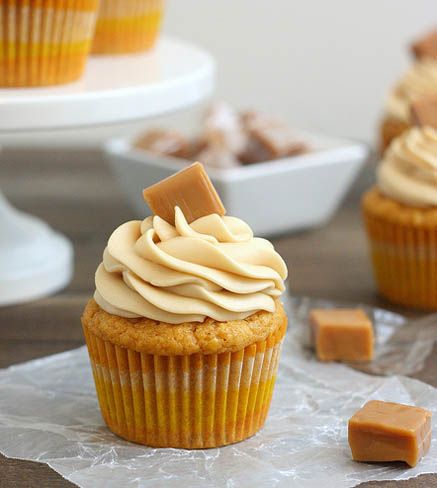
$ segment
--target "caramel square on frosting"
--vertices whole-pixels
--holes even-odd
[[[368,402],[350,418],[348,426],[348,437],[353,459],[357,461],[372,462],[395,461],[403,461],[413,467],[429,449],[431,438],[431,412],[422,408],[395,403],[373,400]]]
[[[412,102],[411,107],[411,120],[414,125],[423,126],[429,126],[433,127],[437,129],[437,95],[431,95],[426,97],[421,98]]]
[[[437,28],[430,32],[422,38],[412,44],[411,48],[416,58],[421,59],[419,58],[429,57],[437,59]]]
[[[169,177],[143,190],[143,196],[145,200],[154,214],[159,216],[171,224],[174,225],[174,210],[176,206],[180,207],[189,224],[200,217],[215,213],[221,215],[225,215],[226,211],[213,185],[202,164],[197,162]]]
[[[373,345],[374,339],[372,323],[362,309],[316,309],[311,311],[310,316],[310,321],[315,348],[318,359],[324,361],[368,361],[372,359],[373,355]]]

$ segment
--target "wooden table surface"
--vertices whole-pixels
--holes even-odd
[[[0,187],[13,204],[19,208],[41,217],[72,240],[75,248],[75,272],[71,284],[57,295],[27,304],[0,308],[0,367],[75,348],[83,344],[79,318],[82,310],[94,287],[93,276],[107,239],[113,229],[122,222],[133,218],[133,214],[125,202],[99,152],[95,151],[54,151],[8,150],[3,153],[0,165]],[[291,289],[297,294],[371,304],[410,314],[411,312],[397,309],[377,296],[373,283],[359,211],[359,195],[371,182],[373,171],[369,166],[359,178],[334,219],[325,227],[274,239],[274,244],[285,259],[291,271]],[[44,464],[7,459],[0,455],[0,487],[5,488],[74,486]],[[424,475],[414,479],[402,482],[365,483],[361,486],[395,487],[437,487],[437,476]],[[437,356],[434,351],[423,370],[416,377],[437,387]]]

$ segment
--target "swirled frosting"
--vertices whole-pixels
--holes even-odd
[[[284,290],[284,280],[287,275],[286,265],[269,241],[254,237],[249,225],[236,218],[214,214],[202,217],[189,224],[180,209],[175,207],[175,226],[171,225],[158,216],[149,217],[142,221],[132,221],[124,223],[114,231],[110,238],[95,276],[96,290],[94,297],[99,306],[109,313],[128,318],[142,317],[173,324],[188,322],[202,322],[207,317],[220,321],[243,319],[260,310],[274,312],[276,299]]]
[[[421,128],[415,127],[405,132],[393,141],[386,153],[377,173],[378,185],[381,191],[388,196],[400,202],[408,205],[422,207],[437,206],[437,130],[430,127]]]
[[[405,74],[395,86],[389,95],[386,102],[386,110],[387,114],[393,117],[409,123],[410,117],[410,107],[412,102],[423,97],[428,95],[437,94],[437,60],[425,58],[416,62]]]

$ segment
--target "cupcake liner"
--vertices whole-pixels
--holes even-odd
[[[380,137],[380,154],[383,154],[390,144],[392,140],[402,134],[403,132],[411,127],[411,124],[399,119],[396,119],[391,117],[387,117],[381,122]]]
[[[237,352],[205,355],[201,354],[174,356],[163,356],[143,353],[123,348],[103,340],[84,326],[84,332],[103,418],[110,429],[118,435],[128,440],[154,447],[200,448],[216,447],[240,441],[255,434],[263,425],[267,416],[274,386],[285,327],[281,327],[264,341],[252,344]]]
[[[0,0],[0,23],[2,27],[0,37],[0,86],[7,87],[43,86],[70,82],[79,78],[82,74],[89,51],[97,14],[98,0],[28,0],[16,1]]]
[[[430,216],[425,210],[415,209],[409,209],[402,211],[399,206],[396,212],[385,212],[381,209],[376,207],[370,190],[365,196],[363,200],[364,219],[370,245],[370,251],[376,280],[381,294],[394,303],[422,309],[437,309],[437,218],[425,218]]]
[[[92,53],[97,54],[119,54],[146,51],[153,47],[157,38],[161,24],[163,9],[163,0],[101,0],[100,8],[96,26],[92,48]]]

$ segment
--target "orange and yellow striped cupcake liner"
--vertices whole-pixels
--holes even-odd
[[[97,14],[98,0],[0,0],[0,86],[8,87],[44,86],[70,82],[79,78],[82,74],[90,47]]]
[[[87,344],[100,406],[105,422],[114,433],[128,440],[154,447],[199,448],[216,447],[237,442],[254,435],[263,425],[268,413],[277,372],[281,345],[285,327],[280,328],[265,340],[248,346],[236,352],[205,355],[165,356],[142,353],[123,348],[101,339],[84,326],[84,332]]]
[[[375,199],[375,190],[371,190],[364,196],[363,203],[364,220],[370,244],[370,251],[376,280],[381,294],[394,303],[421,309],[437,309],[437,211],[405,209],[398,205],[397,209],[391,208],[392,204],[388,203],[385,210]]]
[[[92,49],[93,54],[119,54],[145,51],[151,49],[154,45],[160,29],[163,11],[163,0],[101,0]]]

